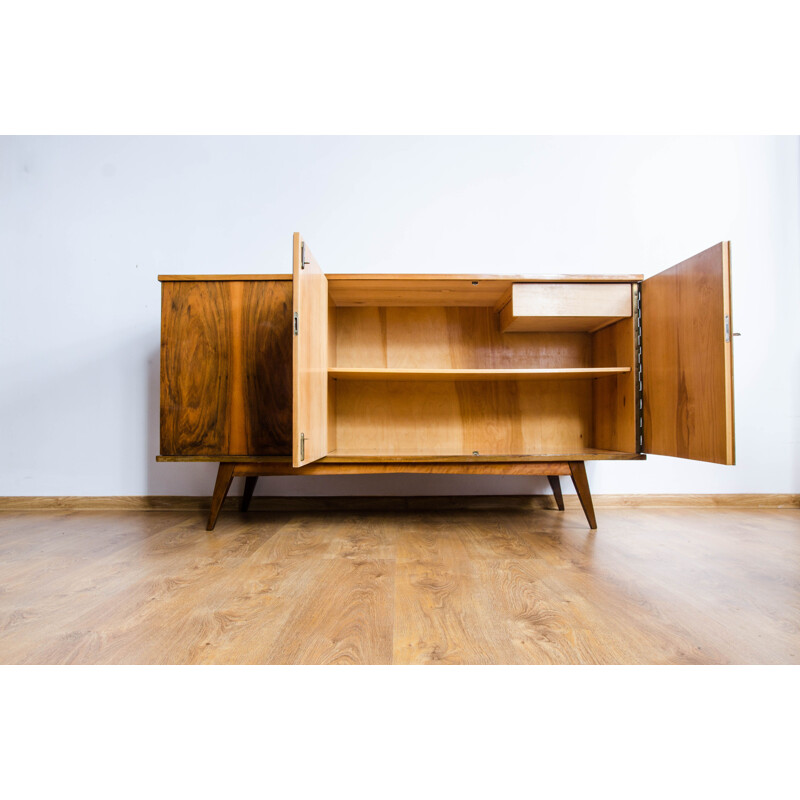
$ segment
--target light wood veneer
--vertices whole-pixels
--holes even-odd
[[[299,234],[294,234],[292,276],[162,276],[162,460],[212,460],[220,462],[211,525],[235,475],[343,474],[404,471],[497,474],[499,470],[529,474],[571,475],[591,525],[594,518],[583,462],[592,459],[638,459],[646,452],[733,464],[733,395],[730,303],[729,246],[725,242],[642,283],[640,275],[587,276],[391,275],[326,275]],[[291,441],[287,435],[291,393]]]

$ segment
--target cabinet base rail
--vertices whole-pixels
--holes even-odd
[[[234,477],[245,477],[244,491],[240,503],[240,511],[248,510],[259,477],[333,475],[392,474],[424,473],[429,474],[498,475],[538,475],[547,476],[559,511],[565,510],[559,476],[570,475],[591,530],[595,530],[597,525],[584,462],[580,461],[555,461],[549,462],[438,463],[428,462],[417,463],[311,464],[296,469],[288,463],[238,462],[220,462],[210,509],[207,527],[209,531],[214,529],[217,519]]]

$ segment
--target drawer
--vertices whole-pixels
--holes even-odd
[[[500,310],[500,328],[503,333],[539,331],[594,331],[632,315],[632,283],[514,283],[506,297],[506,302]]]

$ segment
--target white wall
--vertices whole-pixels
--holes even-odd
[[[0,138],[0,495],[210,494],[214,465],[155,463],[158,441],[159,273],[289,272],[292,231],[300,230],[327,272],[655,273],[723,239],[732,239],[734,327],[743,334],[735,343],[736,468],[651,457],[645,462],[600,462],[587,465],[595,493],[736,492],[800,492],[800,214],[798,138],[24,138]],[[548,491],[542,478],[374,479],[263,479],[262,493],[427,493]]]

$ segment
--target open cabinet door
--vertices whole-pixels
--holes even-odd
[[[731,465],[735,463],[734,434],[729,242],[723,242],[642,282],[641,302],[644,448],[646,453],[664,455]]]
[[[293,242],[293,443],[293,467],[300,467],[326,455],[328,436],[328,284],[327,279],[299,234],[295,232]]]

